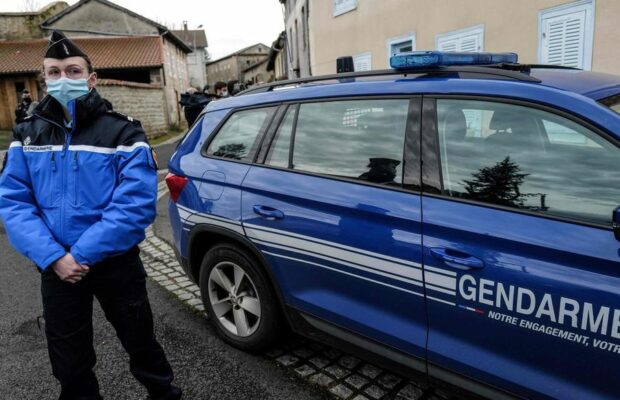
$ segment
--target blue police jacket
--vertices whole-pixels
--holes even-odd
[[[72,117],[72,128],[66,128],[62,106],[51,95],[44,98],[30,117],[13,129],[13,140],[7,153],[6,164],[0,176],[0,212],[10,243],[22,254],[29,258],[41,269],[45,269],[69,251],[79,263],[91,266],[106,258],[123,253],[144,240],[144,231],[155,219],[157,190],[157,168],[145,134],[139,122],[109,109],[94,88],[89,94],[69,103],[69,112]]]

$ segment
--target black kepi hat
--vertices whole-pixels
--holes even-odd
[[[54,30],[51,37],[44,57],[47,58],[63,59],[77,56],[87,58],[88,56],[73,42],[60,31]]]

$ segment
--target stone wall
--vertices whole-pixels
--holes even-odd
[[[13,40],[20,40],[40,38],[47,36],[49,34],[41,29],[39,25],[44,21],[68,7],[66,2],[59,1],[51,3],[39,10],[34,12],[24,12],[0,13],[0,39]]]
[[[102,79],[98,81],[97,90],[102,96],[113,104],[114,110],[132,117],[140,121],[149,138],[160,136],[168,131],[168,126],[166,118],[166,104],[164,96],[164,91],[161,85],[153,84],[145,84],[113,80]]]
[[[187,61],[187,55],[175,45],[167,39],[163,39],[164,49],[164,76],[169,123],[172,125],[182,126],[185,122],[181,107],[179,103],[181,93],[185,93],[189,86],[189,77]]]

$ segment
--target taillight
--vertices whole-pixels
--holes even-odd
[[[186,177],[175,175],[169,172],[165,178],[165,180],[167,185],[169,189],[170,195],[171,200],[176,203],[177,200],[188,181]]]

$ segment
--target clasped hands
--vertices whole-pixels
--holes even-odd
[[[89,271],[90,267],[86,265],[79,264],[71,254],[69,252],[52,264],[52,268],[62,281],[72,283],[76,283],[83,279]]]

